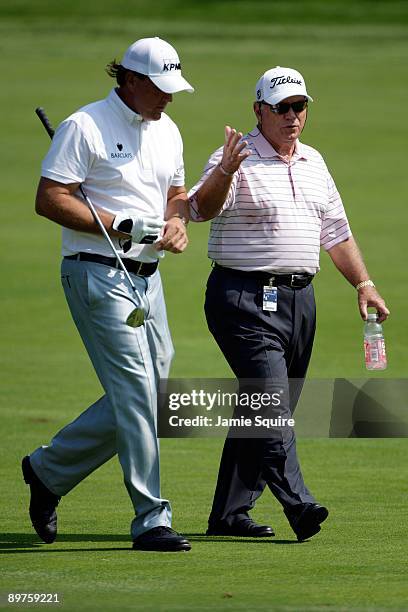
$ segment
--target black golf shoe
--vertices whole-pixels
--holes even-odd
[[[41,539],[46,543],[53,543],[57,534],[57,519],[56,508],[61,498],[50,491],[41,481],[35,473],[30,463],[29,455],[22,460],[22,469],[24,480],[30,487],[31,496],[30,500],[29,513],[33,527]]]
[[[133,549],[138,550],[148,551],[169,552],[188,551],[192,548],[188,540],[169,527],[163,526],[158,526],[143,533],[133,541]]]
[[[273,529],[269,526],[256,524],[252,519],[248,518],[236,522],[231,525],[225,524],[215,524],[208,527],[206,535],[211,536],[226,536],[249,537],[270,537],[275,535]]]
[[[303,541],[318,533],[321,529],[320,524],[327,519],[329,513],[327,508],[316,503],[306,503],[302,504],[299,504],[290,509],[284,511],[287,518],[291,526],[297,537],[298,541]]]

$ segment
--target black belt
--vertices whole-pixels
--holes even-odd
[[[292,288],[303,288],[307,286],[312,282],[314,275],[304,273],[282,274],[276,274],[272,272],[252,271],[243,271],[222,266],[214,262],[214,269],[218,271],[225,272],[230,274],[253,279],[265,283],[270,284],[270,280],[274,286],[282,285],[286,285]]]
[[[125,267],[128,271],[137,275],[147,277],[152,275],[157,269],[158,265],[158,261],[151,263],[142,262],[130,259],[121,259]],[[91,253],[81,252],[77,254],[63,257],[66,259],[93,262],[120,269],[117,259],[113,257],[109,257]]]

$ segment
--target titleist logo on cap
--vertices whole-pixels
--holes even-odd
[[[281,85],[288,83],[294,83],[300,85],[302,85],[302,81],[298,79],[293,78],[289,76],[285,77],[286,76],[283,75],[272,78],[271,81],[270,89],[272,89],[276,86]]]

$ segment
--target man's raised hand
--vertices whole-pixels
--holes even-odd
[[[242,141],[243,134],[227,125],[225,128],[225,140],[222,158],[220,166],[224,174],[231,175],[236,172],[243,161],[253,153],[247,148],[248,144],[247,140]]]

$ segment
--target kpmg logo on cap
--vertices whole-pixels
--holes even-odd
[[[163,70],[162,68],[163,72],[165,72],[175,70],[181,70],[181,63],[176,59],[178,58],[174,58],[172,59],[164,59]]]
[[[282,76],[275,77],[271,79],[271,82],[270,89],[274,89],[275,86],[283,85],[285,84],[292,83],[300,85],[302,85],[302,81],[298,79],[295,79],[289,76],[285,77],[284,75],[280,75]]]

